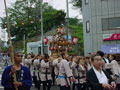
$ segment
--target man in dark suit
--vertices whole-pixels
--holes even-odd
[[[91,89],[92,90],[114,90],[116,88],[116,84],[115,83],[111,77],[106,71],[102,70],[102,64],[101,66],[102,62],[102,57],[99,55],[94,55],[94,57],[93,55],[91,59],[93,67],[90,69],[91,70],[87,72],[87,83]]]

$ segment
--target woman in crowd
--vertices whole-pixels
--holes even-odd
[[[34,70],[33,61],[34,63],[34,57],[31,56],[31,54],[27,54],[26,58],[27,57],[24,61],[25,62],[23,62],[26,67],[28,67],[31,73],[33,80],[34,85],[35,83],[35,87],[37,87],[36,84],[37,86],[36,82],[36,78]]]
[[[87,90],[86,81],[86,70],[87,72],[86,68],[87,68],[85,65],[85,58],[81,57],[83,58],[79,57],[74,57],[73,60],[72,66],[71,66],[73,71],[73,75],[75,79],[75,81],[73,81],[73,90],[75,90],[75,86],[77,86],[77,89],[80,90]]]
[[[72,65],[71,66],[73,75],[75,79],[73,82],[73,85],[72,90],[75,90],[75,86],[77,86],[77,90],[81,90],[80,79],[80,66],[79,61],[80,63],[80,58],[77,58],[77,56],[73,56],[75,57],[72,57]]]
[[[91,62],[90,57],[84,57],[84,59],[85,67],[87,71],[91,69]]]
[[[2,75],[2,82],[1,83],[3,87],[4,85],[4,90],[17,90],[14,88],[18,88],[18,90],[30,90],[30,88],[32,85],[32,78],[30,72],[28,68],[20,64],[22,61],[23,54],[21,52],[17,52],[13,55],[15,55],[14,60],[15,58],[15,64],[10,66],[6,67]],[[14,73],[16,73],[16,76],[17,82],[14,81]]]
[[[89,67],[85,65],[85,58],[83,58],[85,57],[81,58],[80,63],[80,83],[82,87],[82,89],[80,90],[87,90],[86,79],[86,73],[89,69],[88,70]]]
[[[31,67],[32,59],[30,54],[27,54],[27,58],[25,59],[23,63],[24,63],[24,65],[30,69]]]
[[[110,62],[109,65],[111,69],[112,73],[112,76],[114,80],[115,80],[117,85],[117,89],[120,90],[120,68],[117,61],[116,62],[116,58],[115,54],[110,54],[109,57]]]

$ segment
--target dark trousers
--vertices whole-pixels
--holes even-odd
[[[75,90],[75,86],[77,86],[77,90],[82,90],[81,84],[79,83],[77,84],[73,83],[72,90]]]
[[[54,67],[52,67],[52,76],[51,74],[52,78],[52,84],[55,85],[55,76]]]
[[[43,90],[50,90],[51,86],[51,82],[53,81],[49,80],[46,80],[48,81],[42,81],[43,85]]]
[[[39,79],[36,84],[36,88],[39,90],[40,90],[41,86],[41,81]]]
[[[82,89],[80,90],[87,90],[87,84],[85,83],[82,84]]]
[[[117,90],[120,90],[120,84],[117,84]]]
[[[8,66],[8,61],[6,59],[5,62],[4,66]]]
[[[77,90],[89,90],[86,83],[81,84],[79,83],[77,84],[73,83],[73,85],[72,90],[75,90],[75,86],[77,86]]]
[[[37,77],[36,76],[32,76],[33,80],[33,84],[34,82],[36,89],[37,87]]]
[[[70,86],[66,87],[67,86],[60,86],[60,90],[70,90]]]

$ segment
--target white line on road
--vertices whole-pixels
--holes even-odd
[[[0,86],[0,88],[5,88],[1,86]]]

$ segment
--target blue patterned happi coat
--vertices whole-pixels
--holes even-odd
[[[32,78],[30,72],[28,68],[22,65],[21,64],[21,68],[19,77],[19,81],[17,82],[22,82],[22,86],[18,87],[18,90],[30,90],[30,88],[32,85]],[[14,80],[13,76],[10,76],[9,74],[11,70],[11,67],[13,66],[10,66],[6,67],[2,75],[2,78],[1,83],[3,87],[4,85],[4,90],[16,90],[13,83],[14,81]]]

